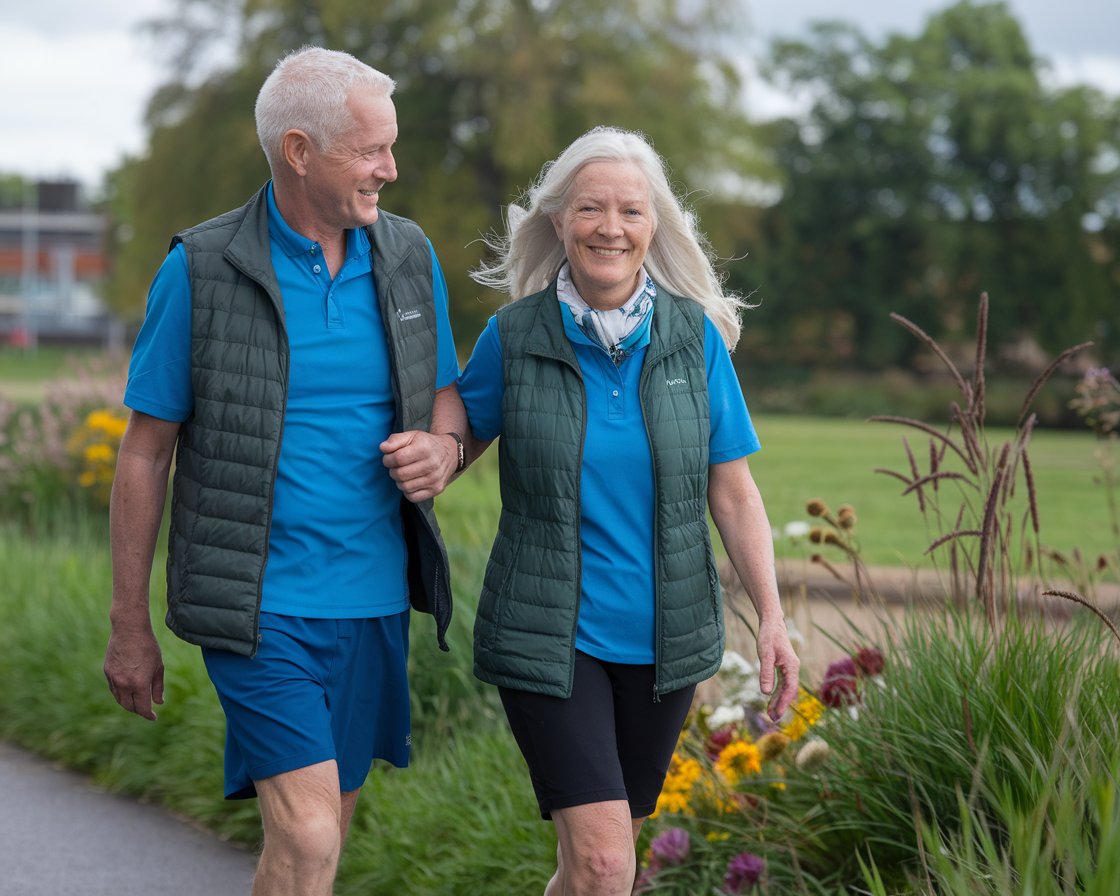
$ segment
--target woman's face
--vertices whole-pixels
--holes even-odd
[[[597,161],[586,164],[576,176],[562,210],[552,218],[557,235],[564,245],[573,283],[581,296],[593,309],[604,310],[622,307],[638,286],[638,273],[643,263],[655,229],[647,181],[637,164],[627,161]]]

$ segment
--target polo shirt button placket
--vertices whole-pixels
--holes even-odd
[[[616,383],[608,383],[608,406],[610,409],[610,416],[616,418],[624,415],[625,401],[620,384]]]

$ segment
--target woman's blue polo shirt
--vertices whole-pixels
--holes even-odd
[[[270,184],[268,206],[272,264],[281,287],[290,352],[290,375],[261,608],[270,613],[311,618],[362,618],[394,614],[407,610],[406,559],[399,508],[401,496],[383,463],[378,446],[391,432],[395,413],[388,348],[371,269],[371,247],[364,229],[348,230],[345,262],[332,281],[319,245],[290,229],[278,211]],[[133,350],[124,402],[129,408],[169,421],[184,422],[194,409],[191,381],[191,295],[185,248],[178,246],[166,257],[149,290],[146,316]],[[437,320],[438,358],[437,389],[455,382],[459,372],[448,314],[448,293],[442,272],[432,249],[432,268]]]
[[[604,350],[581,333],[567,307],[562,305],[565,332],[572,344],[582,372],[587,404],[587,421],[580,485],[582,580],[576,642],[577,649],[606,661],[631,664],[654,663],[654,477],[650,449],[639,400],[639,379],[649,341],[648,329],[633,353],[617,368]],[[709,462],[715,465],[749,455],[760,448],[728,350],[713,323],[705,317],[704,344],[710,411]],[[495,317],[490,318],[458,383],[475,438],[489,440],[501,436],[504,385],[502,351]]]

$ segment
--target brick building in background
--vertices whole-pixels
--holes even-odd
[[[43,343],[119,345],[122,335],[121,325],[106,311],[96,292],[108,269],[105,251],[107,219],[86,206],[78,183],[70,181],[41,181],[27,183],[20,207],[14,207],[10,198],[0,209],[0,343],[17,347],[31,347]]]

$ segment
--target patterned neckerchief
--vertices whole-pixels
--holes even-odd
[[[592,342],[603,347],[617,367],[631,353],[635,344],[639,342],[647,329],[652,312],[656,286],[643,267],[639,271],[639,286],[625,304],[616,309],[602,311],[591,308],[577,291],[571,279],[569,263],[565,262],[558,273],[557,284],[558,299],[569,308],[578,327]]]

